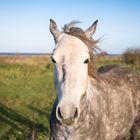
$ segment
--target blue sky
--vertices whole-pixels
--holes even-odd
[[[93,38],[97,39],[102,36],[104,36],[104,40],[98,44],[102,50],[106,51],[109,53],[116,54],[121,53],[129,47],[140,47],[140,0],[0,0],[0,52],[17,52],[19,53],[24,52],[45,53],[52,52],[54,45],[53,38],[49,31],[49,19],[51,18],[55,20],[58,25],[59,29],[62,29],[63,25],[73,20],[78,20],[82,22],[79,26],[85,30],[90,25],[97,19],[99,20],[97,30]]]

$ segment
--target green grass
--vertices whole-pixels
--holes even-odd
[[[55,91],[53,81],[53,66],[49,59],[41,60],[43,59],[35,59],[38,61],[35,64],[15,62],[10,62],[0,61],[0,140],[31,140],[34,136],[38,140],[44,140],[48,139],[49,133],[49,122],[50,112],[53,102],[55,98]],[[128,67],[130,67],[140,73],[140,66],[132,65],[126,65],[120,57],[101,57],[97,63],[97,67],[106,64],[116,64],[125,65]]]
[[[42,140],[46,139],[49,133],[49,119],[50,109],[54,100],[55,95],[53,83],[53,72],[52,67],[45,65],[42,67],[31,65],[23,64],[9,63],[1,62],[0,65],[0,139],[5,140],[23,140],[30,140],[35,132],[35,136],[38,140]]]

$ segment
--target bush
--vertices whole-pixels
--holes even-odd
[[[128,48],[123,54],[123,59],[125,63],[129,64],[133,64],[140,65],[140,48]]]

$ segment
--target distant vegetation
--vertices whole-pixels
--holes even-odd
[[[55,98],[55,91],[53,81],[53,65],[50,60],[49,56],[45,55],[29,56],[16,55],[14,56],[0,56],[0,140],[45,140],[49,139],[49,121],[51,109]],[[134,70],[140,73],[140,65],[130,64],[124,64],[124,57],[118,56],[102,56],[97,61],[97,67],[107,64],[116,64],[125,65],[126,67],[130,67]]]
[[[133,64],[140,65],[140,48],[130,48],[126,50],[123,54],[123,58],[125,63],[129,64]]]

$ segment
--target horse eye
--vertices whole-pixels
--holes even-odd
[[[52,62],[55,63],[57,62],[54,60],[55,59],[51,57]]]
[[[86,65],[89,61],[89,59],[86,59],[84,62]]]

